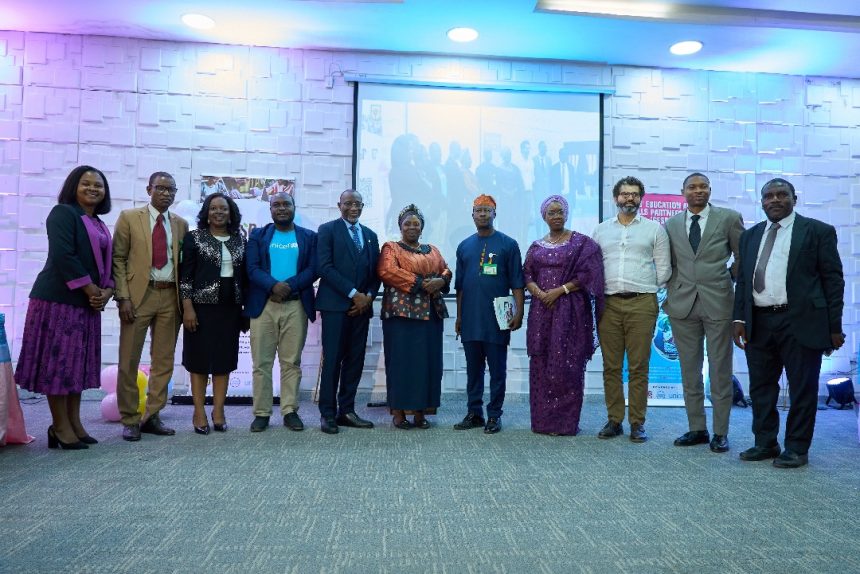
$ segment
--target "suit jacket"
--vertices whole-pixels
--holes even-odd
[[[270,244],[276,228],[273,222],[263,227],[254,229],[251,233],[246,248],[245,262],[249,285],[245,306],[245,315],[255,318],[262,313],[273,287],[278,281],[271,275]],[[296,275],[285,280],[291,287],[291,293],[298,294],[308,318],[312,323],[315,319],[313,282],[318,278],[317,267],[317,233],[296,225],[295,230],[299,251]]]
[[[315,303],[318,310],[346,312],[353,304],[348,294],[354,289],[370,294],[374,299],[378,295],[380,280],[376,271],[379,255],[379,245],[377,235],[366,226],[361,225],[364,241],[364,248],[361,253],[357,252],[350,233],[341,218],[323,224],[318,228],[317,249],[317,267],[321,279],[318,289]],[[358,257],[368,257],[367,275],[359,276]]]
[[[706,313],[712,318],[727,320],[731,319],[734,296],[732,279],[736,274],[739,256],[739,239],[744,230],[741,214],[733,210],[710,206],[707,222],[697,251],[693,252],[686,229],[686,210],[667,220],[665,227],[670,240],[672,273],[667,285],[667,298],[662,306],[668,317],[682,319],[688,316],[698,295]],[[735,256],[730,270],[727,264],[730,256]]]
[[[152,233],[150,225],[150,215],[147,206],[122,211],[115,225],[113,243],[113,271],[116,284],[115,299],[130,299],[135,309],[141,304],[149,283],[152,264]],[[169,219],[172,237],[171,248],[174,267],[174,277],[177,294],[177,302],[179,302],[180,249],[181,243],[188,229],[187,221],[169,211]]]
[[[209,230],[197,228],[188,232],[183,240],[182,251],[182,263],[180,277],[180,299],[188,299],[197,304],[209,304],[226,303],[219,300],[221,277],[222,253],[222,243],[212,235]],[[244,267],[245,241],[240,233],[231,234],[224,244],[232,257],[234,303],[241,305],[246,291],[247,279]]]
[[[550,192],[550,183],[552,168],[552,162],[549,156],[538,156],[533,156],[534,168],[534,181],[533,190],[538,197],[542,197]]]
[[[564,186],[561,162],[556,162],[551,169],[551,184],[550,191],[554,194],[561,194]],[[573,198],[576,191],[576,184],[577,168],[571,163],[566,163],[568,192],[566,199],[568,199],[571,208],[573,208]]]
[[[842,333],[842,325],[844,281],[841,262],[837,248],[836,228],[823,222],[796,214],[792,232],[787,268],[786,284],[788,309],[786,310],[791,335],[803,346],[812,349],[828,350],[832,348],[831,333]],[[747,339],[753,338],[753,277],[759,247],[768,221],[764,221],[745,231],[740,238],[740,262],[734,302],[734,320],[744,320]]]
[[[48,253],[44,267],[37,277],[30,294],[31,298],[89,308],[89,299],[81,288],[92,283],[101,288],[113,287],[114,283],[111,278],[111,248],[109,243],[105,253],[99,248],[99,234],[97,227],[101,227],[104,234],[109,238],[109,229],[99,220],[94,221],[85,215],[83,209],[76,204],[58,204],[50,212],[45,223],[48,236]]]

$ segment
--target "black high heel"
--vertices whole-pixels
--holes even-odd
[[[74,443],[65,443],[59,440],[54,430],[53,425],[49,426],[47,431],[48,443],[48,448],[51,449],[61,448],[65,450],[75,450],[88,449],[88,445],[80,441],[80,440]]]
[[[205,435],[211,434],[210,433],[210,427],[207,423],[206,425],[198,427],[199,426],[194,426],[194,432],[198,434]]]
[[[98,444],[98,440],[89,435],[85,435],[84,437],[78,437],[79,442],[89,445]]]
[[[214,421],[212,426],[214,431],[219,432],[226,432],[229,428],[226,422],[226,421],[223,423],[214,423]]]

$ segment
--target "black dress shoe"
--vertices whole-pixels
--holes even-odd
[[[250,429],[251,432],[264,432],[269,425],[269,417],[255,416],[255,417],[251,424]]]
[[[456,430],[466,430],[476,428],[481,428],[485,426],[485,422],[484,417],[478,414],[468,413],[461,422],[455,424],[453,428]]]
[[[403,430],[408,430],[413,428],[413,424],[405,418],[398,421],[396,417],[392,417],[392,424],[395,428]]]
[[[141,438],[141,429],[139,424],[133,424],[131,425],[124,425],[122,434],[122,438],[127,441],[139,441]]]
[[[501,431],[502,427],[500,420],[496,417],[489,417],[484,428],[484,434],[493,434],[497,433]]]
[[[710,438],[709,434],[707,430],[699,430],[697,431],[690,431],[675,439],[674,445],[683,447],[701,444],[706,444],[709,442]]]
[[[373,428],[373,424],[371,421],[363,419],[354,412],[350,412],[341,415],[337,417],[336,421],[338,425],[356,428],[367,429]]]
[[[631,423],[630,437],[630,441],[636,443],[643,443],[647,441],[649,437],[646,432],[643,424],[639,423]]]
[[[709,447],[712,452],[719,453],[723,453],[729,451],[729,443],[726,435],[721,435],[715,434],[710,442]]]
[[[210,427],[207,423],[206,425],[200,426],[194,426],[194,432],[198,434],[205,435],[211,434],[210,433]]]
[[[609,439],[623,434],[623,428],[622,424],[609,420],[599,432],[597,436],[601,439]]]
[[[800,454],[786,448],[778,457],[773,460],[773,466],[779,468],[798,468],[808,464],[808,454]]]
[[[338,425],[336,419],[332,417],[321,417],[321,432],[328,434],[337,434],[339,431]]]
[[[754,446],[740,453],[739,458],[745,461],[760,461],[775,458],[779,456],[781,451],[780,447],[777,444],[769,447]]]
[[[140,425],[140,432],[143,433],[153,434],[163,436],[170,436],[175,435],[175,430],[171,428],[164,426],[157,414],[150,417],[147,421]]]
[[[424,430],[431,428],[431,423],[425,418],[418,420],[413,423],[416,428]]]
[[[283,416],[283,425],[293,431],[304,431],[304,426],[303,422],[299,416],[296,412],[291,412]]]

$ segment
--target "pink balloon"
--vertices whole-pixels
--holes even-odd
[[[146,376],[148,378],[150,374],[150,365],[139,365],[139,371],[142,371]]]
[[[101,402],[100,408],[102,416],[106,421],[113,422],[118,422],[121,418],[118,406],[116,393],[110,393],[103,398]]]
[[[102,370],[100,375],[101,383],[101,389],[108,393],[115,393],[117,388],[118,370],[118,365],[109,365]]]

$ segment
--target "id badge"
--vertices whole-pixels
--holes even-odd
[[[497,264],[487,263],[489,264],[484,264],[482,270],[482,274],[486,275],[497,276]]]

